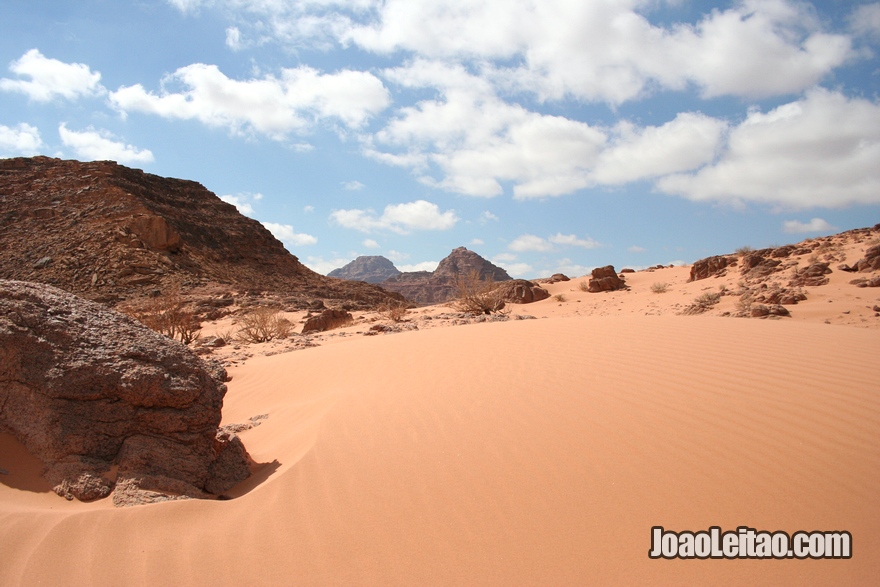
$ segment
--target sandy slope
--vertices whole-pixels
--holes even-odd
[[[224,411],[225,422],[239,422],[266,412],[270,418],[241,436],[262,468],[227,501],[176,502],[116,510],[105,504],[67,504],[36,483],[35,470],[7,437],[0,442],[1,466],[11,473],[0,477],[0,584],[131,585],[517,585],[658,584],[871,585],[880,574],[880,391],[875,370],[880,343],[876,330],[805,322],[634,315],[626,316],[576,316],[434,329],[366,338],[267,357],[256,356],[235,367]],[[855,554],[849,561],[652,561],[647,556],[653,524],[679,530],[745,525],[764,530],[850,530]],[[561,307],[551,298],[544,309]]]

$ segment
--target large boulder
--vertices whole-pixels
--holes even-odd
[[[518,279],[503,282],[493,291],[493,295],[500,301],[511,303],[525,304],[534,302],[549,298],[550,294],[547,290],[527,280]]]
[[[353,321],[353,317],[348,311],[337,309],[327,309],[319,314],[308,318],[302,329],[302,334],[306,334],[312,332],[322,332],[343,326],[348,324]]]
[[[829,268],[829,263],[825,263],[815,262],[802,269],[796,270],[789,283],[792,286],[819,286],[828,284],[829,280],[825,275],[829,274],[833,271]]]
[[[122,505],[183,497],[203,497],[226,490],[248,476],[248,456],[239,439],[218,433],[227,374],[219,365],[204,362],[182,344],[158,334],[124,315],[47,285],[0,279],[0,430],[9,432],[46,465],[44,475],[60,496],[89,500],[108,496],[117,487],[113,502]]]
[[[718,277],[724,275],[728,266],[735,265],[736,257],[722,255],[710,257],[696,261],[691,268],[689,282],[708,278],[709,277]]]
[[[594,293],[619,290],[626,287],[625,281],[617,274],[613,266],[609,266],[601,267],[593,269],[591,275],[589,282],[589,292]]]

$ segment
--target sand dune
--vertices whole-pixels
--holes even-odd
[[[812,323],[657,316],[592,316],[473,325],[368,338],[267,357],[255,357],[234,368],[223,416],[229,423],[267,412],[269,419],[241,436],[260,469],[226,501],[173,502],[118,510],[102,504],[67,503],[26,479],[35,473],[7,437],[2,446],[0,512],[3,584],[132,585],[517,585],[658,584],[872,585],[880,574],[880,388],[873,368],[880,346],[876,331]],[[849,530],[853,536],[853,559],[812,561],[654,561],[647,557],[653,525],[679,530],[745,526],[769,530]]]

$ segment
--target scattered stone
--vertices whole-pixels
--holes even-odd
[[[561,273],[556,273],[551,276],[547,281],[548,284],[552,284],[554,283],[561,282],[570,281],[570,278],[565,275]]]
[[[621,269],[620,273],[624,274],[631,273],[635,273],[635,270],[631,268],[625,268]]]
[[[770,305],[757,304],[751,306],[750,313],[751,317],[757,317],[761,318],[771,316],[790,316],[790,313],[784,306],[776,304]]]
[[[825,275],[833,272],[829,267],[829,263],[824,263],[816,262],[803,269],[797,270],[789,283],[790,286],[820,286],[828,284],[829,280]]]

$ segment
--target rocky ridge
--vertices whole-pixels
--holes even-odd
[[[389,278],[397,276],[401,273],[390,260],[382,256],[360,256],[355,259],[341,268],[336,269],[328,273],[328,277],[357,281],[363,281],[369,283],[380,283]]]

